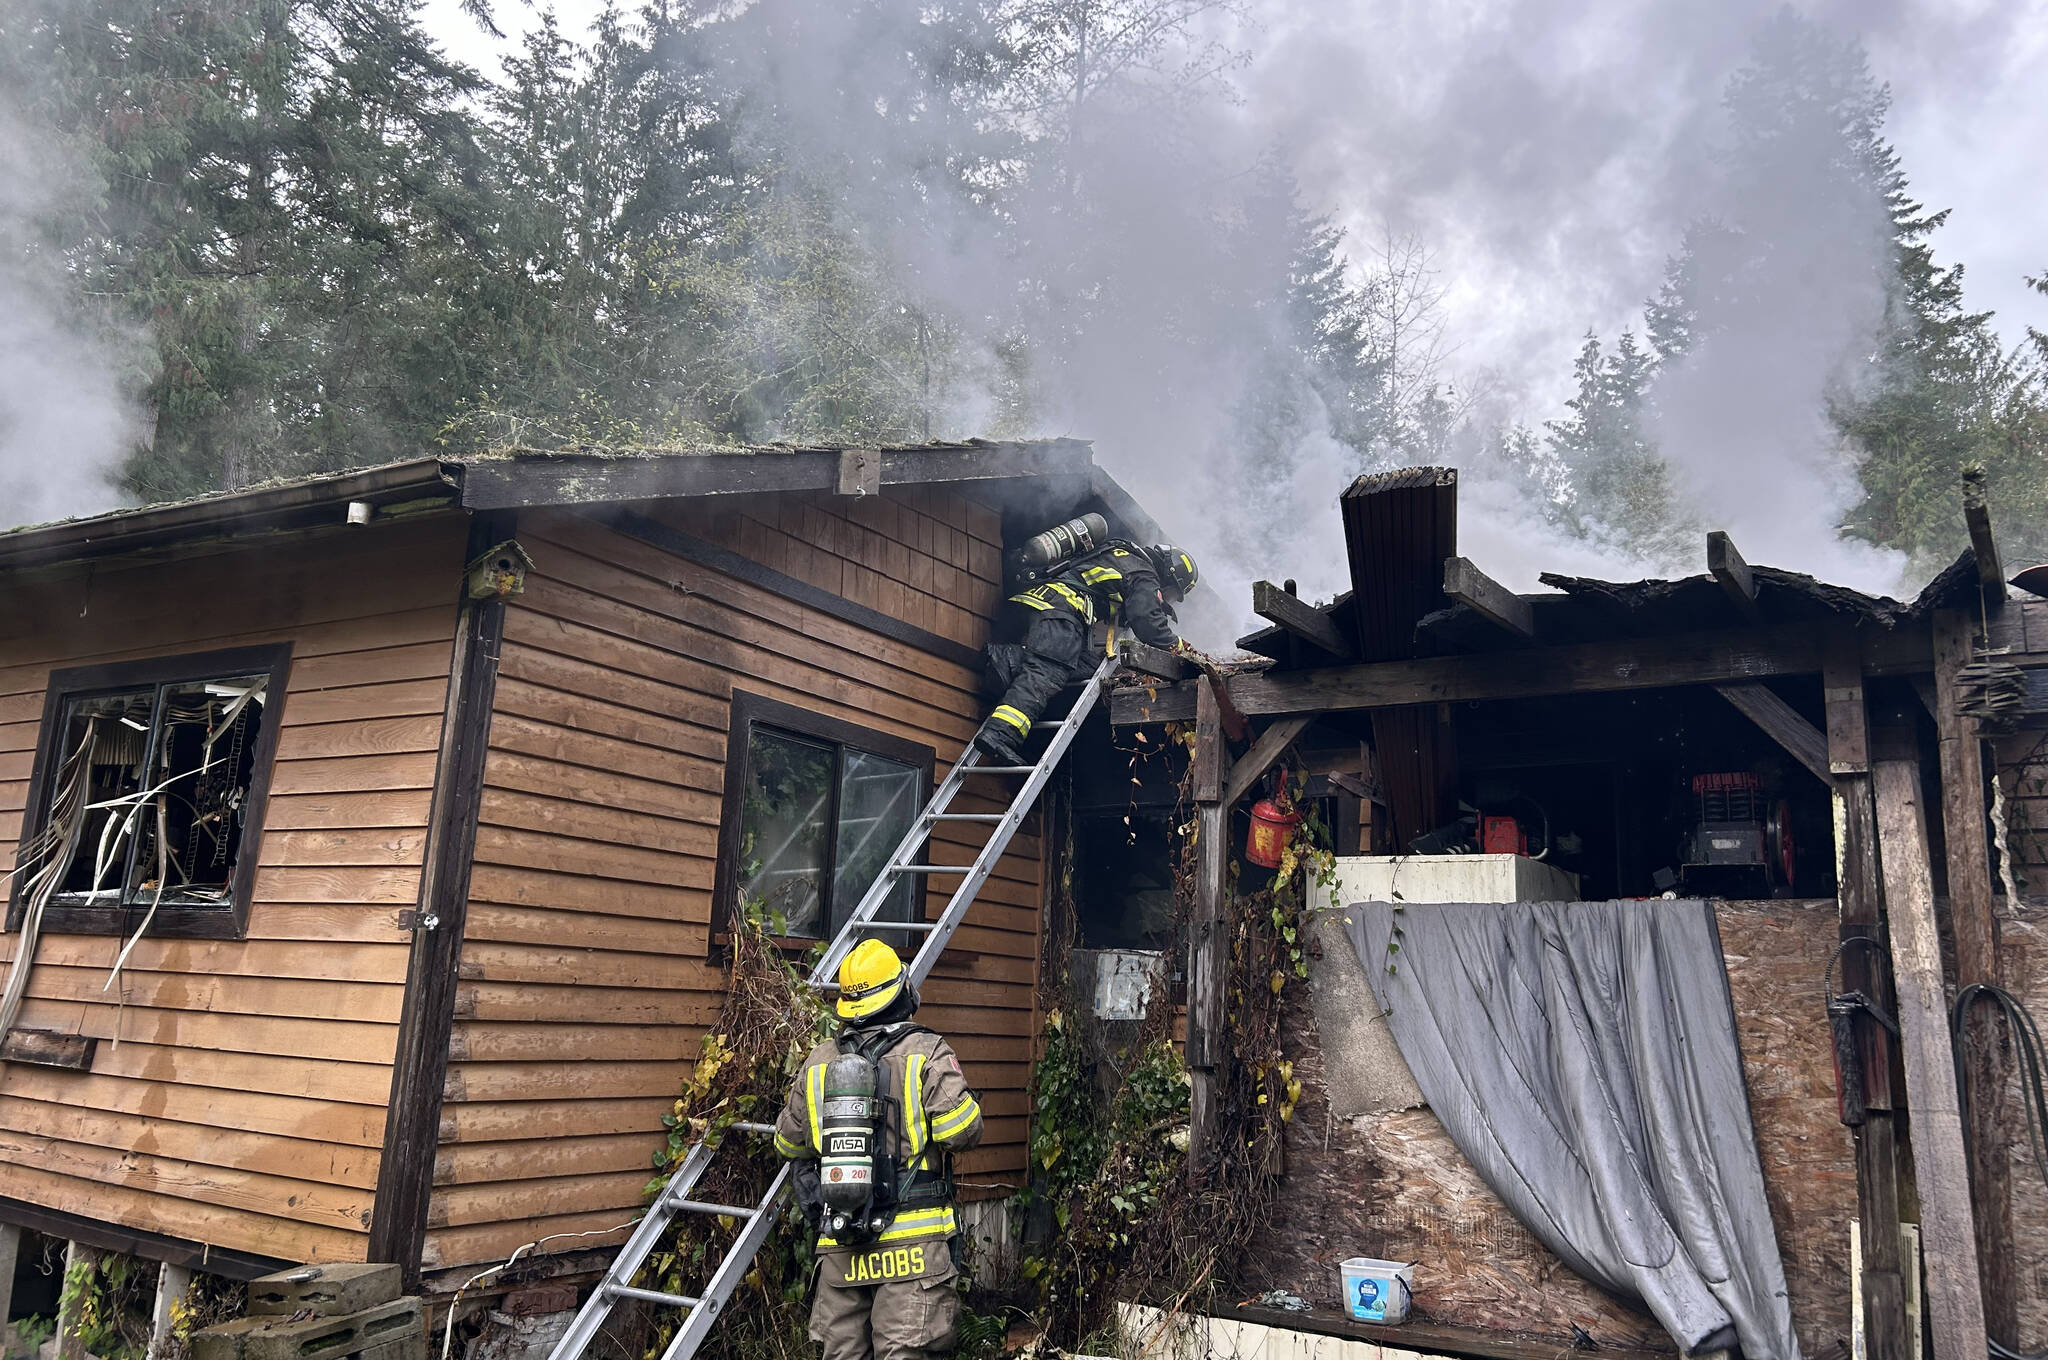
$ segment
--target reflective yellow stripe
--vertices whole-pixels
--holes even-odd
[[[808,1111],[811,1141],[813,1150],[822,1153],[821,1111],[823,1099],[825,1067],[822,1063],[807,1069],[805,1074],[806,1102]]]
[[[980,1116],[980,1110],[977,1100],[971,1094],[962,1104],[934,1119],[931,1124],[931,1135],[934,1140],[942,1142],[965,1130]]]
[[[1020,710],[1010,705],[1004,704],[997,707],[990,716],[1013,728],[1021,735],[1028,735],[1032,725],[1031,719]]]
[[[1122,573],[1114,568],[1101,566],[1085,567],[1081,573],[1083,580],[1089,585],[1098,585],[1110,581],[1122,580]]]
[[[925,1236],[951,1236],[956,1230],[954,1211],[950,1205],[937,1208],[907,1211],[899,1214],[892,1220],[891,1226],[876,1238],[873,1242],[886,1242]],[[819,1249],[835,1248],[843,1244],[828,1236],[820,1235],[816,1244]]]
[[[1024,605],[1037,610],[1044,611],[1054,607],[1051,602],[1033,593],[1020,593],[1009,598],[1009,602]]]
[[[778,1153],[786,1158],[795,1158],[800,1156],[805,1150],[803,1146],[787,1139],[778,1128],[774,1137],[774,1145]]]
[[[904,1082],[903,1108],[908,1154],[908,1169],[916,1170],[927,1141],[928,1133],[922,1094],[922,1080],[927,1055],[912,1052],[907,1058]]]
[[[1090,624],[1095,620],[1092,601],[1061,582],[1052,582],[1041,588],[1055,593],[1085,618]]]

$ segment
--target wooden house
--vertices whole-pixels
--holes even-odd
[[[1894,1360],[1917,1354],[1923,1323],[1936,1357],[1981,1356],[1987,1339],[2023,1350],[2048,1342],[2048,1201],[2018,1108],[2013,1049],[1985,1039],[1999,1025],[1980,998],[1961,1066],[1970,1115],[1959,1119],[1948,1006],[1961,987],[1997,983],[2048,1017],[2048,600],[2007,588],[1983,499],[1965,485],[1973,548],[1909,603],[1880,598],[1745,562],[1725,534],[1709,535],[1704,573],[1681,580],[1620,583],[1546,576],[1547,593],[1517,595],[1480,572],[1488,545],[1458,540],[1456,471],[1429,467],[1362,478],[1340,498],[1351,589],[1320,605],[1260,581],[1250,603],[1272,625],[1239,643],[1262,658],[1223,679],[1121,688],[1110,715],[1121,736],[1164,721],[1194,721],[1195,898],[1188,928],[1188,1055],[1196,1088],[1192,1164],[1201,1175],[1214,1090],[1226,1089],[1225,979],[1230,880],[1249,892],[1265,870],[1225,862],[1246,835],[1245,807],[1277,760],[1302,776],[1360,870],[1407,875],[1342,897],[1412,912],[1421,904],[1560,900],[1552,896],[1429,895],[1444,866],[1500,858],[1588,900],[1688,897],[1710,902],[1775,1247],[1802,1353]],[[1253,1347],[1265,1329],[1312,1330],[1426,1352],[1537,1360],[1596,1344],[1602,1353],[1672,1352],[1672,1339],[1641,1305],[1589,1284],[1483,1180],[1411,1077],[1340,919],[1350,906],[1323,911],[1309,995],[1290,1002],[1282,1047],[1305,1091],[1284,1139],[1286,1212],[1255,1240],[1239,1299],[1277,1288],[1305,1296],[1314,1314],[1229,1306],[1205,1337],[1218,1354]],[[1334,1265],[1350,1255],[1415,1262],[1417,1324],[1389,1329],[1347,1319]],[[1830,995],[1860,993],[1897,1018],[1897,1038],[1848,1002],[1861,1078],[1852,1103],[1838,1091]],[[1133,917],[1113,901],[1078,904],[1083,944]],[[1755,838],[1703,831],[1715,816],[1754,822]],[[1708,811],[1727,790],[1741,790],[1753,812]]]
[[[0,1223],[244,1277],[290,1262],[388,1260],[431,1275],[495,1261],[540,1235],[607,1229],[637,1211],[669,1110],[722,995],[720,933],[739,894],[773,897],[795,938],[829,932],[982,717],[981,650],[1000,602],[1005,543],[1086,509],[1139,536],[1157,532],[1079,442],[1049,441],[866,449],[770,448],[425,459],[0,533],[0,864],[16,865],[0,952],[24,998],[0,1056]],[[983,1094],[988,1136],[960,1168],[969,1198],[995,1202],[1021,1181],[1045,872],[1043,839],[1027,824],[930,981],[925,1019],[949,1035]],[[972,858],[941,835],[932,856]],[[39,911],[39,938],[24,948],[24,918]]]

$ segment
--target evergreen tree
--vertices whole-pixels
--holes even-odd
[[[432,435],[451,391],[465,384],[463,355],[446,324],[451,309],[441,281],[485,247],[491,207],[478,189],[484,169],[463,101],[479,80],[436,53],[402,0],[262,0],[170,9],[133,0],[27,0],[0,23],[0,78],[48,129],[81,149],[92,211],[43,219],[41,246],[62,258],[79,296],[99,300],[99,325],[148,337],[131,351],[130,381],[154,413],[154,428],[128,469],[129,490],[154,500],[271,476],[404,457]]]
[[[1548,455],[1570,490],[1557,497],[1555,520],[1573,534],[1612,544],[1642,559],[1674,567],[1685,561],[1694,537],[1694,527],[1678,502],[1670,469],[1645,431],[1648,391],[1657,367],[1656,357],[1625,329],[1611,354],[1605,351],[1597,336],[1589,333],[1574,364],[1576,394],[1566,402],[1570,416],[1545,423]]]

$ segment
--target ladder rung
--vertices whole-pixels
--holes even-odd
[[[695,1308],[700,1301],[697,1297],[644,1289],[626,1285],[608,1283],[603,1287],[610,1296],[626,1298],[684,1308]]]
[[[1037,765],[1015,766],[983,766],[977,765],[964,768],[961,772],[965,774],[1033,774],[1037,769]]]
[[[737,1121],[727,1127],[758,1136],[773,1136],[777,1130],[774,1125],[765,1123]]]
[[[1007,814],[999,813],[968,813],[964,814],[948,813],[936,813],[930,815],[930,820],[938,821],[985,822],[998,822]]]
[[[750,1207],[728,1205],[719,1203],[680,1199],[671,1201],[671,1207],[680,1212],[689,1212],[745,1219],[752,1218],[756,1210]]]
[[[918,932],[928,932],[937,928],[937,923],[928,921],[889,921],[880,919],[858,923],[859,929],[873,931],[898,930]]]
[[[973,865],[908,864],[892,866],[889,871],[893,873],[944,874],[956,874],[965,875],[972,871]]]

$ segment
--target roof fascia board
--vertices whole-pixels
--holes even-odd
[[[388,465],[356,472],[129,511],[0,534],[0,569],[28,567],[133,551],[211,532],[235,536],[302,527],[314,522],[318,512],[359,500],[388,502],[430,492],[451,490],[459,485],[459,470],[435,458]]]
[[[797,450],[788,452],[682,454],[635,458],[556,456],[497,461],[483,460],[466,465],[463,481],[463,504],[472,510],[611,503],[703,496],[838,490],[840,458],[838,450]],[[942,447],[882,450],[881,481],[884,486],[1020,479],[1080,472],[1093,465],[1090,448],[1080,441],[1064,440],[1041,443],[994,444],[968,449]]]

